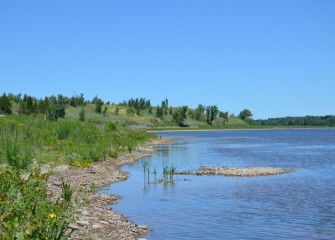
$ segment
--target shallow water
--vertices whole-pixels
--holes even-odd
[[[110,206],[117,212],[123,214],[135,223],[148,226],[152,231],[145,236],[149,239],[321,239],[335,239],[335,129],[323,129],[319,130],[288,130],[181,132],[158,132],[158,136],[176,138],[178,143],[167,145],[157,145],[155,154],[123,169],[130,173],[127,181],[111,185],[107,191],[124,197],[117,204]],[[200,166],[213,167],[221,166],[234,167],[269,166],[274,167],[295,168],[295,172],[281,175],[243,178],[216,176],[175,176],[173,184],[147,184],[148,179],[144,179],[142,161],[150,161],[151,170],[157,168],[157,178],[162,178],[162,166],[176,166],[178,170],[197,170]],[[154,180],[155,175],[151,174],[150,181]]]

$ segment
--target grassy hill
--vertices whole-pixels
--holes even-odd
[[[174,127],[178,128],[174,122],[172,117],[173,116],[169,114],[164,116],[163,119],[155,117],[155,109],[154,107],[151,114],[148,113],[148,109],[140,111],[138,116],[135,112],[131,114],[127,113],[127,107],[123,106],[116,105],[103,105],[103,110],[105,106],[107,107],[107,111],[105,115],[101,113],[95,113],[95,104],[88,104],[84,106],[85,114],[85,120],[88,121],[113,122],[119,126],[140,125],[146,126],[150,128],[159,128]],[[212,125],[208,125],[205,121],[198,121],[193,119],[188,116],[185,123],[192,128],[245,128],[250,125],[238,118],[234,117],[229,117],[227,122],[224,125],[223,119],[218,117],[216,120],[214,120]],[[66,112],[65,119],[75,120],[79,119],[79,114],[82,108],[83,107],[72,107],[70,106],[66,108]],[[117,108],[119,109],[116,115]]]

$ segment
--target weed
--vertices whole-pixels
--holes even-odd
[[[63,178],[62,180],[61,187],[61,196],[66,202],[70,203],[72,199],[73,194],[73,190],[70,185],[69,183],[64,182]]]

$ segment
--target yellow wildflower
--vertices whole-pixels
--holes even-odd
[[[56,214],[52,213],[51,212],[48,216],[48,219],[52,219],[57,217]]]

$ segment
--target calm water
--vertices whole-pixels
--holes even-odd
[[[307,239],[335,239],[335,130],[324,129],[322,130],[284,130],[185,132],[156,133],[163,137],[177,138],[176,144],[168,145],[160,145],[156,147],[156,154],[122,169],[129,172],[129,177],[128,181],[111,185],[107,191],[124,197],[117,204],[110,206],[117,212],[123,214],[135,223],[146,225],[153,230],[145,237],[149,239]],[[198,169],[200,166],[213,167],[221,166],[234,167],[267,166],[291,168],[295,168],[296,172],[282,175],[244,178],[213,176],[176,176],[173,184],[147,184],[143,177],[142,166],[142,161],[150,161],[152,170],[154,165],[158,170],[157,177],[161,178],[163,165],[176,166],[178,170]]]

